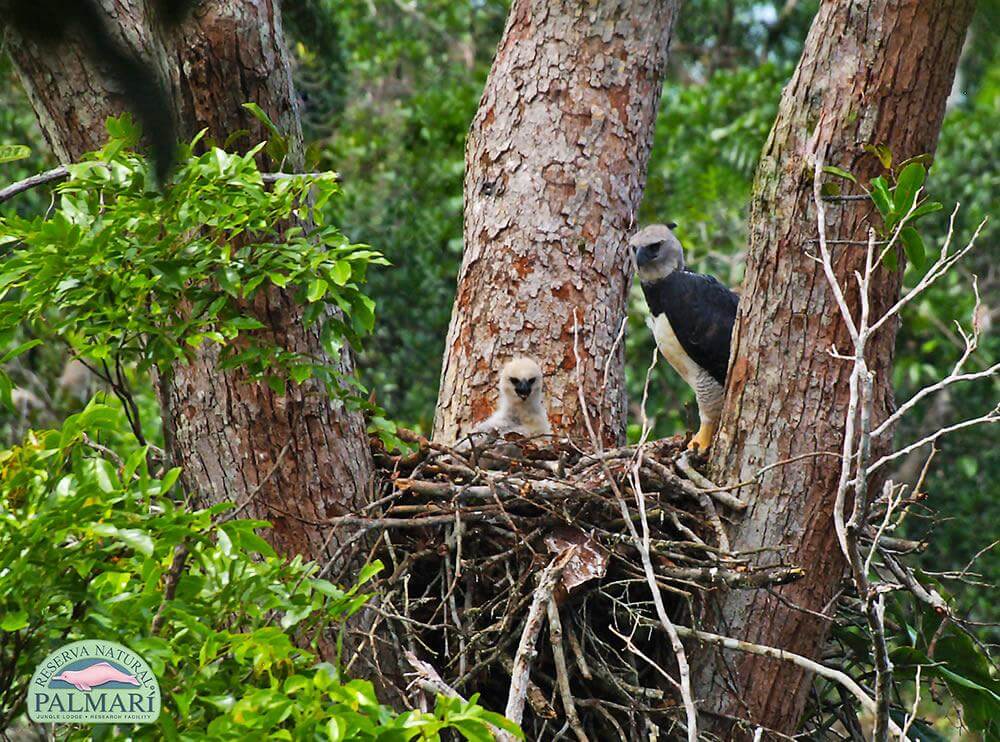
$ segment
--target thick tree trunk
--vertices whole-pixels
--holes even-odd
[[[182,482],[203,503],[252,500],[241,514],[270,520],[275,526],[267,535],[280,551],[323,561],[338,548],[337,536],[318,522],[357,507],[367,499],[372,467],[362,416],[330,401],[319,385],[290,386],[286,396],[277,395],[264,385],[246,382],[238,372],[223,372],[217,366],[215,353],[203,352],[189,365],[178,366],[159,380],[165,435],[171,461],[183,468]],[[240,104],[255,101],[289,137],[292,166],[301,158],[301,135],[277,5],[270,0],[221,0],[196,6],[191,17],[176,26],[164,27],[145,1],[105,1],[109,23],[125,45],[155,67],[170,95],[183,139],[207,127],[209,139],[220,143],[239,129],[251,132],[236,144],[245,148],[267,137],[267,132]],[[92,63],[84,42],[71,36],[54,49],[17,36],[11,28],[8,47],[49,142],[62,162],[72,161],[105,141],[104,119],[128,107],[102,69]],[[276,289],[256,303],[260,316],[291,349],[323,356],[317,332],[304,330],[294,300]],[[352,362],[346,353],[339,363],[348,371]]]
[[[929,3],[916,0],[844,0],[822,3],[795,74],[783,93],[780,109],[757,172],[751,218],[748,262],[734,341],[722,427],[711,453],[711,471],[720,484],[752,479],[762,467],[787,460],[792,462],[770,470],[756,487],[742,491],[752,504],[729,537],[736,551],[778,546],[780,557],[807,569],[806,578],[775,590],[780,597],[760,591],[736,591],[720,596],[715,615],[719,630],[736,637],[817,657],[830,623],[807,611],[828,612],[845,567],[834,533],[832,513],[839,461],[824,453],[841,451],[851,365],[830,357],[829,348],[848,349],[849,339],[820,266],[812,259],[817,233],[811,174],[817,157],[867,178],[877,174],[879,165],[861,146],[884,142],[899,160],[934,150],[973,2],[966,0]],[[793,665],[755,656],[715,655],[705,649],[698,669],[696,687],[704,711],[742,718],[781,732],[793,733],[802,714],[811,678]],[[873,342],[868,362],[875,375],[876,418],[884,418],[893,403],[891,371],[896,327],[892,326]],[[865,241],[873,210],[869,204],[857,201],[829,205],[827,219],[830,238]],[[883,269],[875,274],[875,317],[898,297],[902,272]],[[843,286],[856,287],[850,275],[863,267],[864,248],[836,245],[835,268]],[[847,295],[852,309],[857,311],[857,289]],[[724,721],[716,730],[738,736]],[[780,558],[772,553],[758,557],[762,561]]]
[[[556,432],[587,437],[579,404],[573,321],[578,322],[580,368],[590,410],[607,443],[621,442],[625,429],[623,348],[613,343],[625,317],[627,292],[632,280],[632,259],[625,244],[642,194],[669,41],[677,5],[673,0],[610,0],[606,2],[515,0],[467,143],[465,189],[465,250],[445,353],[434,431],[438,439],[454,440],[490,414],[495,402],[498,371],[505,361],[520,353],[534,357],[544,369],[550,419]],[[601,392],[606,367],[607,388]]]

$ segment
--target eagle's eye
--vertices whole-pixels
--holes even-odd
[[[519,378],[511,377],[510,380],[512,386],[517,386],[521,384],[521,380]]]
[[[654,257],[658,255],[660,248],[662,243],[656,243],[649,246],[649,251]]]

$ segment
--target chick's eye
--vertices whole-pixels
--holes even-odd
[[[520,384],[521,383],[520,379],[512,377],[510,378],[511,385],[516,386]]]

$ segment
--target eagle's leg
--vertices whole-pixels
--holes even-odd
[[[709,448],[716,429],[716,424],[702,421],[698,431],[693,437],[687,446],[689,450],[698,450],[705,451]]]
[[[721,415],[724,395],[724,387],[702,369],[694,385],[699,410],[700,428],[688,444],[688,449],[705,451],[709,449]]]

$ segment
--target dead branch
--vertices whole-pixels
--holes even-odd
[[[532,601],[514,660],[507,705],[505,711],[505,716],[517,724],[521,723],[527,688],[528,676],[532,660],[535,654],[535,647],[547,607],[558,580],[576,550],[570,549],[555,558],[542,573]]]

